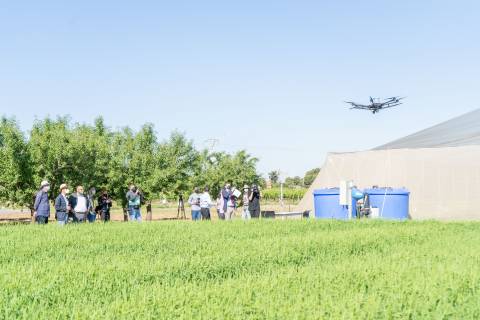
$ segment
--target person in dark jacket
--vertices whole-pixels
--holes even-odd
[[[97,212],[100,212],[101,216],[101,219],[105,222],[111,221],[110,220],[110,210],[112,206],[112,200],[106,190],[104,190],[98,200]]]
[[[250,213],[251,217],[259,218],[261,214],[260,199],[261,201],[261,192],[258,186],[253,184],[252,188],[249,193],[249,198],[248,209]]]
[[[57,197],[55,201],[56,218],[59,225],[64,226],[68,221],[68,212],[71,210],[67,196],[68,191],[68,187],[67,184],[62,184],[60,187],[60,193]]]
[[[69,199],[70,204],[74,214],[74,222],[78,223],[82,223],[86,222],[87,216],[91,209],[91,202],[88,197],[84,194],[84,190],[83,186],[77,186],[77,192],[71,195]]]
[[[50,215],[50,205],[48,197],[48,193],[50,189],[50,184],[46,181],[42,181],[40,188],[36,195],[34,205],[34,214],[35,220],[37,224],[48,224],[48,220]]]

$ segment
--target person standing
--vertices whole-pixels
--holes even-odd
[[[135,221],[140,222],[142,221],[141,212],[140,207],[141,209],[141,194],[139,190],[135,185],[131,185],[130,189],[127,193],[126,196],[128,203],[129,221],[133,222]]]
[[[253,185],[251,191],[249,195],[249,210],[252,217],[259,218],[261,213],[260,202],[261,197],[261,193],[259,188],[257,185]]]
[[[228,203],[232,194],[231,186],[230,183],[226,183],[224,187],[221,191],[221,197],[223,208],[222,206],[223,212],[224,216],[225,214],[225,220],[228,206]]]
[[[244,186],[243,199],[243,206],[242,219],[245,220],[250,220],[251,218],[250,212],[249,209],[249,201],[250,203],[249,197],[249,193],[250,189],[248,185],[246,185]]]
[[[88,208],[89,206],[89,211],[87,215],[88,222],[90,223],[94,223],[96,220],[96,214],[95,210],[94,199],[96,192],[96,188],[92,187],[91,189],[90,187],[87,197],[87,199],[89,203]]]
[[[237,200],[235,195],[236,189],[234,188],[232,188],[229,193],[229,197],[227,201],[227,208],[225,214],[225,220],[231,220],[233,219],[236,208],[236,200]]]
[[[211,197],[209,193],[209,188],[205,186],[204,192],[201,196],[200,201],[201,212],[202,220],[211,220],[210,208],[211,208],[213,204],[212,203]]]
[[[77,192],[72,194],[69,199],[69,202],[73,211],[74,217],[74,223],[82,223],[86,222],[87,218],[87,214],[89,213],[91,209],[90,207],[91,203],[88,198],[84,193],[84,189],[82,185],[77,187]]]
[[[50,215],[50,205],[48,197],[48,193],[50,189],[50,184],[46,181],[42,181],[41,184],[40,189],[37,193],[35,198],[34,207],[34,212],[35,222],[38,224],[48,224],[48,220]]]
[[[216,201],[216,205],[218,217],[221,220],[225,220],[224,202],[222,195],[222,192],[220,192],[218,196]]]
[[[63,226],[68,223],[68,212],[71,210],[67,196],[68,192],[68,188],[67,184],[62,184],[60,187],[60,193],[57,197],[55,201],[55,206],[56,214],[55,212],[56,219],[59,225]]]
[[[98,200],[98,211],[100,211],[102,221],[106,222],[110,221],[110,210],[112,206],[112,200],[108,194],[109,193],[105,190],[104,190]]]
[[[188,204],[189,203],[191,207],[192,221],[196,221],[201,219],[201,206],[200,208],[201,199],[202,195],[200,193],[200,189],[197,187],[195,187],[194,191],[190,196],[188,200]]]

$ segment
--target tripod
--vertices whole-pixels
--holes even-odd
[[[180,195],[179,196],[177,211],[177,219],[186,219],[186,215],[185,210],[183,197],[184,196]]]

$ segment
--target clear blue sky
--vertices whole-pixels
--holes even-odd
[[[69,114],[77,122],[92,122],[97,115],[104,116],[108,125],[114,128],[128,125],[137,130],[145,122],[153,122],[161,139],[175,129],[183,131],[202,148],[206,139],[219,138],[217,149],[231,151],[244,148],[261,159],[260,169],[263,173],[277,168],[290,175],[301,174],[307,169],[322,165],[327,152],[368,149],[479,107],[480,43],[479,1],[280,1],[90,1],[0,1],[0,114],[17,117],[23,129],[28,129],[35,118]],[[374,116],[366,112],[350,110],[342,104],[343,100],[367,101],[369,95],[381,97],[404,95],[408,97],[404,106]]]

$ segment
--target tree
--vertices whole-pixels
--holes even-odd
[[[307,188],[311,186],[316,178],[320,172],[320,168],[314,168],[314,169],[307,171],[304,178],[304,184]]]
[[[278,171],[270,171],[272,172],[268,173],[269,178],[272,184],[277,184],[279,181],[280,176],[280,172]]]
[[[32,159],[32,168],[33,178],[35,185],[40,185],[41,180],[48,180],[51,186],[50,199],[54,199],[54,193],[59,187],[63,183],[70,180],[75,174],[75,169],[76,162],[71,161],[79,155],[72,154],[70,145],[72,136],[69,133],[69,122],[68,118],[64,117],[56,120],[52,120],[48,118],[42,121],[37,121],[33,126],[28,145]]]
[[[3,205],[10,206],[27,206],[32,210],[33,203],[32,200],[35,190],[35,184],[33,183],[31,158],[28,149],[28,145],[23,134],[14,120],[3,118],[0,121],[0,201]]]
[[[200,154],[195,148],[192,141],[187,139],[184,134],[174,131],[168,140],[163,142],[159,147],[156,159],[158,166],[155,177],[155,182],[159,187],[161,193],[167,196],[176,198],[180,194],[184,194],[192,189],[194,176],[201,171],[201,158]]]
[[[293,177],[288,177],[285,179],[285,183],[286,187],[291,188],[298,188],[303,187],[303,180],[301,177],[297,176]]]
[[[142,190],[148,203],[162,196],[173,198],[191,191],[194,186],[210,186],[213,193],[217,193],[227,180],[239,188],[245,183],[252,184],[262,181],[256,170],[258,160],[242,150],[232,155],[222,152],[212,153],[196,150],[192,141],[187,139],[184,134],[174,131],[167,140],[159,143],[153,124],[145,124],[137,134],[129,128],[113,131],[106,127],[102,118],[97,118],[93,125],[72,123],[68,117],[60,117],[53,120],[49,118],[35,122],[27,141],[14,121],[3,119],[0,128],[0,202],[16,205],[32,204],[32,195],[42,180],[49,180],[51,187],[50,199],[53,200],[59,191],[60,184],[67,183],[73,188],[78,185],[82,185],[86,188],[106,189],[115,200],[126,209],[127,205],[125,194],[130,183],[138,185]]]
[[[232,155],[222,152],[209,153],[204,151],[201,158],[202,166],[202,170],[197,175],[195,182],[196,186],[208,186],[212,194],[216,196],[220,191],[224,184],[227,182],[240,189],[242,188],[244,184],[258,184],[261,179],[256,170],[258,159],[251,156],[245,151],[240,151]]]

